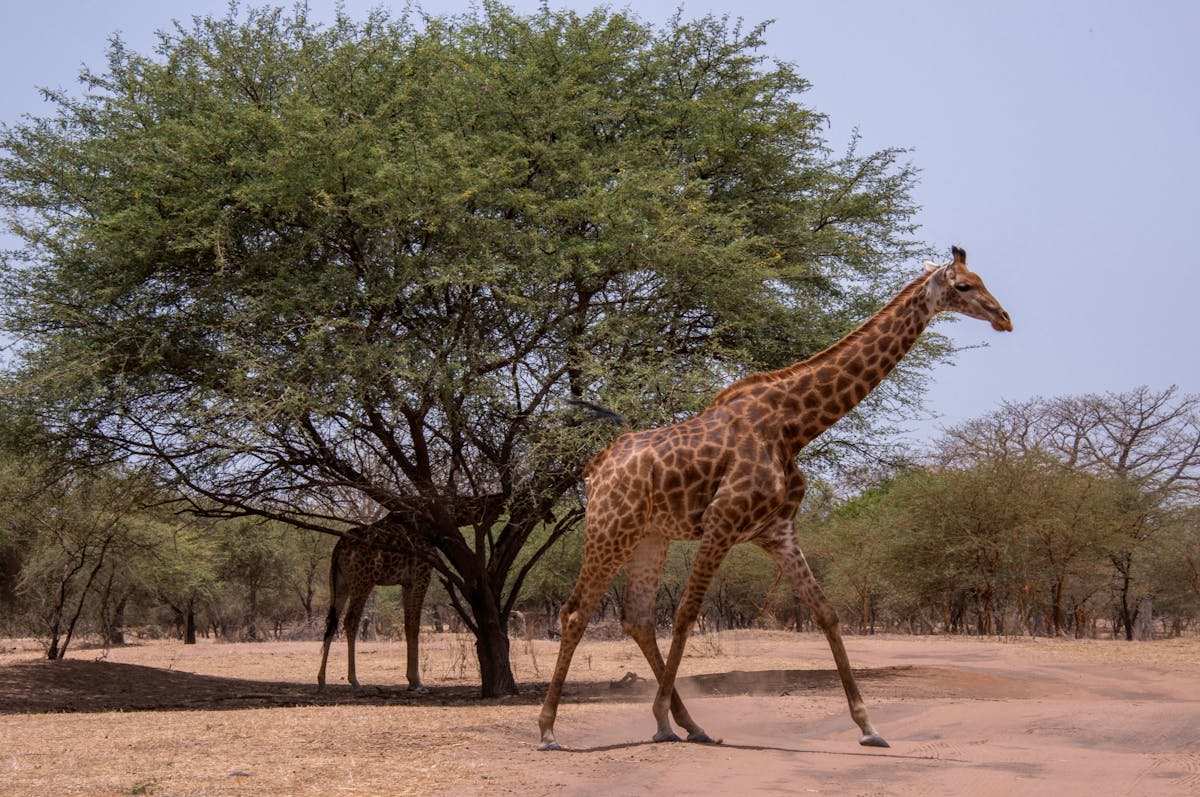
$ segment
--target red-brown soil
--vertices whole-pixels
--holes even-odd
[[[396,642],[360,643],[358,673],[365,687],[356,694],[344,684],[344,645],[329,665],[343,680],[319,694],[314,688],[319,642],[239,644],[156,642],[105,651],[75,650],[62,662],[41,662],[34,643],[0,639],[0,792],[7,795],[412,794],[494,795],[757,794],[903,795],[1200,795],[1200,639],[1147,642],[969,639],[934,637],[850,638],[847,644],[876,727],[893,746],[888,749],[861,749],[823,637],[775,632],[732,632],[693,638],[678,685],[693,715],[723,745],[653,744],[649,671],[632,641],[585,641],[576,655],[556,729],[563,753],[538,753],[536,717],[557,646],[550,641],[513,642],[513,659],[521,694],[501,700],[478,700],[471,640],[454,634],[428,635],[421,661],[429,692],[418,696],[404,689],[404,645]],[[639,680],[614,687],[630,671]]]

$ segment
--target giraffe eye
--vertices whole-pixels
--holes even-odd
[[[967,292],[971,290],[971,286],[968,284],[959,282],[954,285],[955,289],[960,292]]]

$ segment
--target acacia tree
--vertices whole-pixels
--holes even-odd
[[[87,619],[96,619],[107,643],[113,642],[121,610],[115,605],[128,597],[140,569],[160,544],[160,528],[140,512],[156,493],[143,475],[123,472],[113,468],[45,483],[38,463],[26,461],[23,476],[0,487],[0,507],[10,531],[23,549],[16,588],[37,634],[46,640],[46,655],[49,660],[63,660],[75,636]]]
[[[4,326],[23,342],[9,371],[9,400],[24,402],[78,463],[128,456],[151,462],[202,512],[228,516],[251,514],[340,535],[354,518],[332,498],[356,492],[431,541],[440,555],[434,564],[476,639],[484,695],[515,691],[504,628],[529,566],[579,519],[576,490],[581,466],[612,430],[574,423],[559,412],[564,396],[597,397],[644,426],[693,410],[734,374],[788,363],[822,349],[883,302],[917,252],[909,239],[913,173],[896,150],[834,156],[821,140],[823,117],[799,101],[808,84],[789,66],[759,56],[765,30],[719,19],[673,20],[657,31],[625,13],[540,11],[524,18],[491,1],[458,18],[340,16],[326,27],[297,10],[259,9],[195,21],[162,34],[155,54],[134,53],[114,39],[105,70],[81,73],[82,93],[47,92],[54,112],[3,128],[0,199],[24,248],[4,259]],[[946,350],[938,336],[926,336],[924,346],[838,430],[843,440],[865,442],[889,409],[916,401],[924,367]],[[520,554],[536,530],[539,548]]]
[[[942,463],[1036,455],[1050,457],[1062,467],[1103,480],[1112,503],[1109,519],[1118,526],[1107,538],[1105,549],[1116,577],[1117,621],[1127,639],[1133,639],[1137,617],[1137,571],[1155,535],[1180,507],[1194,505],[1200,496],[1200,396],[1181,394],[1175,386],[1157,390],[1142,386],[1123,393],[1093,394],[1004,403],[998,411],[948,430],[937,456]]]
[[[899,596],[886,589],[888,582],[883,572],[897,536],[903,530],[893,521],[897,514],[888,502],[892,484],[888,483],[868,489],[824,513],[806,513],[800,525],[802,545],[814,568],[818,569],[823,587],[833,602],[848,615],[848,623],[857,617],[859,633],[874,633],[873,623],[881,602],[895,605]],[[912,567],[911,561],[902,564],[906,570]]]

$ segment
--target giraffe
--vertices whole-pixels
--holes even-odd
[[[926,261],[924,271],[878,312],[843,339],[814,356],[777,371],[750,375],[722,390],[702,413],[666,427],[622,434],[586,466],[587,499],[584,560],[577,583],[560,613],[562,631],[558,658],[539,718],[541,750],[560,750],[553,726],[571,658],[604,591],[621,566],[627,571],[627,592],[622,625],[643,652],[659,684],[652,708],[657,725],[654,741],[678,741],[667,714],[686,731],[688,741],[717,744],[691,717],[674,687],[686,640],[717,569],[734,543],[752,542],[769,554],[810,608],[830,647],[863,746],[889,746],[873,727],[850,666],[834,608],[819,587],[799,547],[793,525],[807,483],[794,461],[801,448],[841,418],[875,388],[906,354],[935,315],[945,310],[988,321],[996,331],[1012,331],[1012,321],[978,276],[967,269],[965,250],[954,246],[951,260],[942,266]],[[656,639],[653,618],[659,575],[671,539],[699,540],[692,572],[676,613],[670,649],[664,661]]]
[[[424,690],[419,673],[418,640],[422,607],[431,576],[431,561],[434,555],[433,547],[418,534],[408,533],[392,514],[375,523],[353,528],[337,542],[332,553],[330,571],[330,606],[323,641],[321,663],[318,675],[319,690],[324,688],[327,658],[343,607],[348,654],[348,681],[356,690],[359,686],[355,669],[355,644],[364,607],[369,595],[376,585],[401,585],[403,592],[404,629],[407,648],[406,674],[410,690]]]

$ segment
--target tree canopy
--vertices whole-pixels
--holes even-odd
[[[162,33],[155,53],[135,53],[114,38],[105,68],[81,73],[81,93],[47,92],[54,111],[0,130],[0,203],[23,249],[3,255],[3,328],[20,342],[5,377],[7,409],[82,464],[121,459],[150,464],[201,512],[256,515],[336,533],[359,521],[363,496],[379,511],[409,512],[445,557],[436,566],[477,637],[485,694],[512,689],[503,623],[538,552],[519,554],[535,529],[551,522],[543,547],[575,525],[578,473],[611,430],[576,422],[561,411],[564,397],[598,398],[643,427],[696,410],[731,377],[801,359],[827,346],[885,301],[919,251],[911,238],[913,172],[899,150],[834,155],[821,137],[823,116],[800,101],[808,85],[793,67],[761,56],[766,29],[720,18],[674,19],[658,30],[623,12],[542,11],[522,17],[499,3],[485,2],[461,17],[373,14],[319,25],[304,10],[256,9],[203,18]],[[915,402],[925,367],[946,351],[935,334],[838,434],[865,442],[889,410]]]

